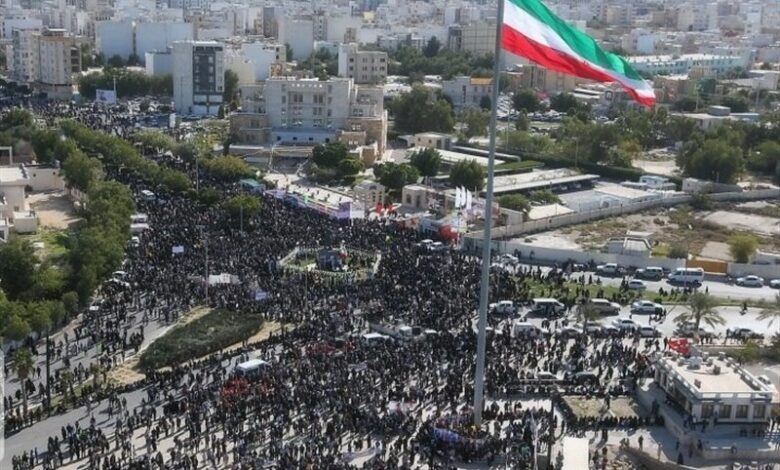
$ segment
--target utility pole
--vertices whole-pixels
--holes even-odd
[[[200,226],[200,237],[205,249],[205,269],[204,288],[206,301],[208,304],[209,292],[209,262],[208,241],[204,235],[203,226]]]
[[[46,410],[48,415],[51,411],[51,394],[50,375],[51,353],[50,328],[47,328],[46,331]]]

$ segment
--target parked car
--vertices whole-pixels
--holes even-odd
[[[570,325],[559,328],[556,332],[556,336],[567,338],[576,338],[582,335],[583,333],[582,329],[578,329],[575,325]]]
[[[619,335],[621,331],[621,329],[613,325],[602,325],[600,331],[600,335],[603,337],[614,337]]]
[[[774,279],[769,282],[769,286],[772,288],[776,288],[780,289],[780,279]]]
[[[653,338],[662,336],[661,332],[657,328],[653,326],[649,326],[645,325],[646,326],[640,326],[638,330],[641,337],[649,338]]]
[[[584,304],[579,307],[580,309],[585,308],[591,308],[595,310],[602,315],[617,315],[619,312],[621,307],[620,304],[613,302],[603,298],[591,298]]]
[[[608,263],[601,265],[597,265],[596,269],[596,273],[601,275],[612,276],[616,276],[622,273],[623,269],[616,263]]]
[[[519,261],[517,257],[513,255],[509,254],[503,254],[498,258],[498,262],[505,264],[511,265],[515,265],[519,263]]]
[[[496,314],[501,315],[512,315],[518,311],[513,301],[509,300],[503,300],[491,305],[491,311]]]
[[[599,381],[598,376],[594,372],[586,371],[576,372],[571,378],[576,382],[581,384],[586,383],[595,383]]]
[[[739,277],[736,281],[736,285],[740,286],[751,287],[763,287],[764,283],[764,279],[762,277],[754,275],[747,275],[749,276]]]
[[[659,280],[663,279],[664,275],[664,271],[662,267],[657,267],[647,266],[649,267],[637,269],[634,274],[636,278],[639,278],[649,280]]]
[[[579,323],[572,325],[577,329],[589,335],[597,336],[601,334],[603,329],[602,325],[598,323],[594,322],[588,322],[586,327]]]
[[[731,328],[727,329],[727,335],[733,338],[746,340],[753,339],[763,339],[764,335],[760,333],[756,332],[749,328],[743,328],[739,327],[737,328]]]
[[[632,319],[626,318],[618,318],[611,323],[616,327],[622,331],[632,331],[636,330],[639,326],[637,322]]]
[[[684,337],[693,337],[695,331],[695,324],[692,322],[686,322],[678,326],[677,330],[677,334]],[[714,331],[704,327],[700,326],[698,330],[698,334],[700,338],[710,338],[715,336]]]
[[[648,300],[639,300],[632,303],[630,311],[635,314],[655,314],[663,310],[663,306],[655,302]]]
[[[646,289],[647,288],[646,284],[642,280],[636,279],[633,279],[629,280],[627,285],[628,289],[633,290],[637,290],[642,291]]]

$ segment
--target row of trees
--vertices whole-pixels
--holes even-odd
[[[443,48],[437,39],[432,38],[425,48],[421,51],[413,47],[401,46],[397,50],[390,52],[389,60],[388,75],[401,75],[409,77],[411,83],[421,82],[425,75],[440,75],[444,79],[450,79],[455,76],[466,75],[487,77],[492,75],[493,55],[476,55],[460,52],[456,52]]]
[[[149,76],[140,71],[109,67],[100,72],[96,71],[78,77],[78,85],[81,96],[91,99],[95,98],[97,89],[114,89],[115,84],[118,98],[150,95],[155,96],[173,96],[173,81],[171,75],[155,76]]]

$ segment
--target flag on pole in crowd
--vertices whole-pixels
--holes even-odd
[[[571,26],[557,16],[539,0],[502,0],[504,11],[500,34],[502,48],[514,54],[528,59],[548,69],[562,73],[600,82],[617,82],[639,103],[646,106],[652,106],[655,102],[655,95],[651,84],[643,79],[629,64],[624,58],[601,49],[593,38]]]
[[[470,191],[466,191],[465,206],[466,210],[471,210],[472,208],[473,201],[472,200],[472,192]]]
[[[533,450],[533,469],[536,470],[538,469],[538,460],[537,456],[538,448],[538,425],[532,412],[530,416],[529,424],[530,424],[532,434]]]
[[[106,104],[116,104],[116,91],[114,90],[96,89],[96,97],[95,101],[99,103]]]
[[[175,254],[180,254],[184,253],[184,246],[180,245],[177,245],[172,247],[172,253]]]

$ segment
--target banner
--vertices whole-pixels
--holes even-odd
[[[172,249],[172,253],[175,254],[180,254],[184,253],[184,246],[180,245],[176,246],[173,246]]]
[[[260,290],[256,290],[255,293],[254,297],[255,301],[262,301],[268,299],[269,296],[267,292]]]
[[[96,89],[96,97],[95,101],[99,103],[106,104],[116,104],[116,92],[113,90]]]

